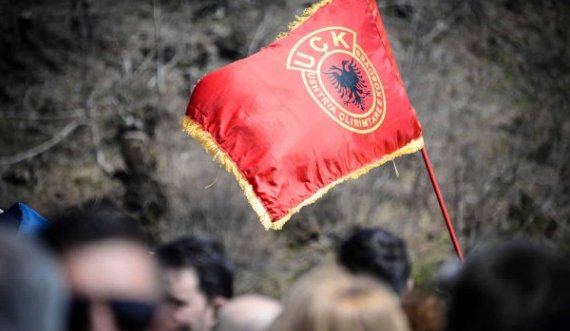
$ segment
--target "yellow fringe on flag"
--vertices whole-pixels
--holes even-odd
[[[348,175],[337,180],[320,189],[296,207],[290,210],[285,216],[274,222],[272,222],[270,217],[262,203],[253,190],[253,188],[245,178],[235,163],[217,143],[211,135],[189,117],[184,116],[182,123],[183,130],[190,136],[201,144],[208,153],[211,154],[215,161],[224,166],[226,170],[232,174],[238,182],[245,195],[247,200],[258,216],[265,229],[280,230],[289,219],[302,208],[315,202],[335,186],[350,179],[355,179],[363,175],[372,169],[378,167],[387,162],[404,155],[413,153],[424,147],[424,143],[422,137],[412,141],[403,147],[394,152],[371,164],[365,166]]]
[[[293,21],[288,24],[288,31],[279,33],[276,39],[276,41],[288,35],[292,31],[298,27],[313,15],[316,11],[332,2],[334,0],[320,0],[319,2],[315,3],[309,7],[305,9],[302,15],[296,17]]]

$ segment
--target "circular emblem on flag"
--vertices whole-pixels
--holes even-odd
[[[356,33],[349,29],[342,27],[329,27],[312,32],[298,41],[289,54],[287,64],[288,69],[300,71],[303,83],[314,101],[327,115],[343,127],[353,132],[363,134],[370,133],[379,128],[383,121],[386,111],[385,95],[381,81],[374,67],[365,53],[356,42]]]

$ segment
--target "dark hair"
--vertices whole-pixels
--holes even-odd
[[[355,229],[342,243],[338,251],[337,258],[338,262],[352,272],[366,274],[372,276],[385,282],[393,288],[397,293],[401,294],[407,289],[407,282],[410,276],[410,264],[406,246],[403,240],[391,233],[380,228]]]
[[[195,271],[199,280],[199,287],[208,299],[212,299],[218,295],[230,299],[233,295],[233,268],[230,263],[226,258],[222,247],[219,243],[211,238],[203,236],[187,236],[168,243],[161,246],[156,250],[156,254],[161,265],[166,268],[179,269],[189,268]]]
[[[120,239],[139,243],[144,246],[148,246],[148,238],[137,226],[134,220],[130,218],[123,213],[114,205],[105,203],[101,205],[93,205],[86,209],[72,209],[52,219],[51,225],[41,233],[40,238],[49,248],[57,254],[62,254],[74,248],[88,244],[105,240],[114,239]]]
[[[478,330],[510,331],[567,330],[570,326],[570,260],[548,247],[534,243],[517,241],[488,247],[476,251],[468,257],[451,294],[447,316],[447,330],[473,331]]]

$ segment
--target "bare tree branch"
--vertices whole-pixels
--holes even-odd
[[[155,84],[157,93],[159,96],[163,94],[165,90],[164,74],[163,70],[162,61],[162,55],[160,41],[160,10],[158,7],[156,0],[153,0],[153,12],[154,34],[154,42],[156,58],[155,67],[156,72],[155,73],[156,80]]]
[[[46,152],[57,145],[63,141],[80,126],[88,125],[87,123],[82,121],[73,121],[67,125],[56,134],[52,138],[41,144],[30,149],[12,156],[0,158],[0,165],[5,166],[14,164],[33,158]]]
[[[33,114],[32,115],[24,116],[19,115],[15,114],[6,114],[3,118],[4,120],[35,121],[63,121],[76,120],[82,118],[83,116],[78,115],[74,115],[48,116],[37,116]]]
[[[97,165],[103,172],[106,176],[113,177],[114,172],[113,168],[109,162],[108,162],[104,152],[101,147],[101,135],[95,119],[94,109],[93,104],[93,100],[95,93],[92,91],[89,96],[86,97],[84,106],[85,106],[91,141],[93,146],[93,151],[95,159]]]
[[[259,25],[254,34],[250,42],[248,47],[247,54],[249,55],[260,48],[263,38],[267,32],[268,25],[272,22],[274,18],[273,11],[272,7],[269,7],[264,13],[262,21]]]

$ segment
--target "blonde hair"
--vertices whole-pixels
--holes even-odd
[[[396,295],[376,281],[366,277],[351,275],[337,268],[329,267],[311,273],[305,277],[294,287],[282,313],[268,330],[273,331],[408,331],[409,329],[405,316],[402,311],[399,300]]]

